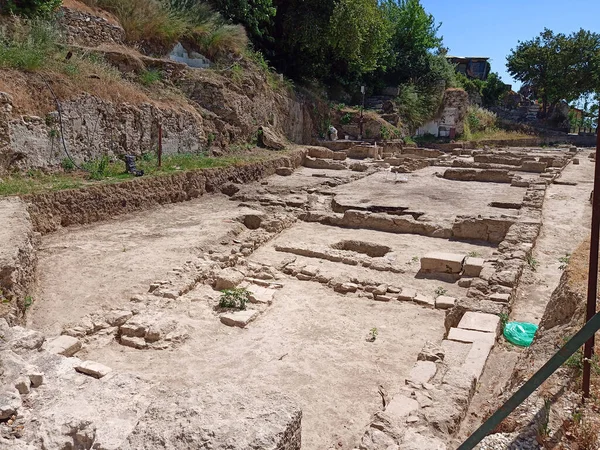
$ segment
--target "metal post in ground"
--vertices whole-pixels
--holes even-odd
[[[597,303],[598,261],[600,242],[600,164],[599,160],[600,152],[600,133],[598,133],[597,140],[595,164],[595,172],[593,196],[592,227],[591,233],[589,266],[588,287],[586,322],[589,322],[596,313]],[[583,378],[582,387],[584,400],[590,397],[591,367],[594,350],[595,339],[593,334],[589,341],[587,341],[584,347],[584,357]],[[600,114],[599,116],[599,129],[600,127]]]

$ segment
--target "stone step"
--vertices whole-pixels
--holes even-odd
[[[500,317],[496,315],[477,312],[466,312],[459,323],[458,328],[466,330],[478,331],[497,335],[500,327]]]
[[[242,311],[238,311],[224,314],[220,316],[220,321],[224,324],[228,326],[235,327],[244,328],[251,322],[256,319],[259,314],[259,311],[253,310],[246,310]]]

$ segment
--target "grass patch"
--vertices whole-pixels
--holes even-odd
[[[162,76],[161,72],[157,70],[152,69],[150,70],[145,70],[139,75],[139,79],[140,83],[146,86],[150,86],[162,80]]]
[[[55,54],[57,42],[59,37],[53,24],[50,22],[39,19],[35,19],[30,21],[24,21],[23,26],[19,28],[17,33],[11,35],[4,29],[0,29],[0,67],[31,71],[37,70],[45,66],[49,59]]]
[[[63,167],[65,172],[47,174],[40,171],[30,171],[24,174],[14,174],[3,176],[0,182],[0,196],[20,195],[80,188],[101,182],[108,183],[115,183],[134,178],[134,176],[125,172],[125,162],[118,160],[112,160],[106,156],[83,164],[84,171],[73,168],[64,160],[63,164],[68,165],[68,169]],[[162,167],[158,169],[156,155],[152,152],[145,154],[136,161],[137,168],[143,170],[146,176],[162,176],[184,171],[235,166],[266,160],[267,156],[263,155],[210,157],[202,154],[185,153],[163,156]]]

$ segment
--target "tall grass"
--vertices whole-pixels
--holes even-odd
[[[129,43],[140,45],[151,52],[158,53],[164,53],[171,49],[177,41],[182,41],[209,58],[214,59],[222,57],[231,53],[238,54],[247,46],[248,40],[244,27],[225,24],[220,15],[212,10],[207,3],[190,0],[83,0],[86,4],[104,9],[115,15],[123,27],[126,33],[126,38]]]
[[[55,53],[57,41],[59,36],[52,23],[39,19],[35,19],[25,23],[18,33],[10,35],[4,30],[0,28],[0,67],[5,67],[23,70],[32,71],[43,67],[50,57]]]

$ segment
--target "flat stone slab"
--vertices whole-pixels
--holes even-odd
[[[251,303],[264,304],[272,304],[276,290],[265,287],[251,284],[246,287],[249,292],[249,299]]]
[[[451,328],[448,334],[447,339],[453,341],[467,343],[474,343],[480,341],[493,344],[495,341],[495,334],[485,332],[475,331],[457,328]]]
[[[224,324],[228,326],[244,328],[258,316],[259,311],[253,310],[246,310],[244,311],[238,311],[224,314],[220,316],[220,321]]]
[[[91,376],[98,379],[102,378],[112,371],[111,368],[99,363],[92,361],[83,361],[80,365],[75,366],[75,370],[80,373]]]
[[[417,295],[417,294],[416,290],[409,288],[402,288],[401,292],[398,294],[397,299],[400,301],[407,301],[412,302]]]
[[[498,331],[500,323],[500,317],[496,315],[476,312],[466,312],[463,316],[457,328],[468,330],[478,331],[496,334]]]
[[[465,260],[463,267],[463,276],[468,277],[478,277],[482,271],[485,261],[483,258],[467,257]]]
[[[463,268],[464,255],[438,252],[432,252],[421,258],[421,271],[429,273],[444,273],[459,274]]]
[[[450,309],[455,306],[457,299],[453,297],[445,296],[440,296],[435,299],[435,308],[438,309],[444,309],[442,310]]]
[[[57,338],[49,342],[48,343],[46,349],[50,353],[62,355],[67,357],[71,357],[80,350],[81,350],[82,346],[81,342],[77,339],[73,337],[65,335],[62,335]]]
[[[399,425],[404,423],[407,417],[418,410],[419,406],[418,401],[402,395],[396,395],[387,406],[385,410],[386,415],[392,420],[392,422]]]
[[[418,362],[414,365],[406,379],[406,383],[413,383],[418,384],[429,383],[432,378],[436,375],[437,371],[437,367],[435,362],[427,361],[416,361]]]
[[[436,301],[433,297],[427,296],[421,294],[417,294],[414,298],[413,301],[418,304],[427,307],[431,308],[435,308]]]
[[[451,367],[459,367],[463,365],[466,360],[469,353],[472,347],[472,343],[467,343],[450,340],[443,340],[441,345],[445,352],[444,363]]]
[[[490,295],[489,299],[492,301],[500,303],[509,303],[510,301],[511,295],[509,294],[495,293],[491,295]]]

